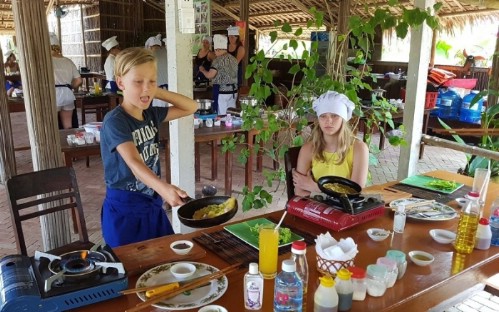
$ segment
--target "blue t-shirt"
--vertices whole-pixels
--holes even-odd
[[[159,132],[160,124],[166,118],[168,111],[168,107],[155,107],[151,106],[143,112],[144,121],[140,121],[127,114],[120,105],[105,115],[101,132],[101,154],[103,162],[105,183],[108,188],[136,192],[140,192],[152,196],[154,191],[136,178],[130,169],[116,149],[117,146],[126,142],[133,142],[144,162],[159,178],[161,174],[159,151]]]

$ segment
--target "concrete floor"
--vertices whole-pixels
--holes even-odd
[[[90,158],[90,168],[85,167],[85,159],[78,159],[74,163],[83,204],[87,228],[92,242],[99,244],[102,240],[100,221],[100,214],[101,206],[105,193],[105,187],[103,179],[103,169],[100,157],[95,156]],[[443,148],[429,146],[425,148],[424,158],[418,162],[418,174],[439,169],[455,172],[466,165],[466,159],[463,153]],[[370,168],[372,184],[379,184],[396,180],[399,160],[399,150],[385,143],[386,148],[378,155],[379,164]],[[17,253],[5,186],[0,184],[0,258],[6,255]],[[211,181],[209,145],[202,145],[201,150],[202,159],[201,174],[201,181],[196,184],[196,195],[201,194],[202,186],[211,184],[218,188],[218,194],[223,194],[224,190],[224,159],[223,155],[219,155],[219,167],[218,180]],[[269,207],[243,213],[241,207],[235,218],[244,218],[284,208],[287,200],[285,182],[275,183],[269,190],[274,199]],[[43,250],[39,224],[34,220],[28,222],[24,227],[29,254],[33,254],[35,250]],[[25,113],[12,113],[11,115],[16,147],[28,144],[26,121]],[[235,161],[232,174],[233,180],[233,196],[237,197],[241,206],[244,183],[244,166]],[[16,158],[18,174],[33,171],[30,151],[16,152]],[[254,172],[254,185],[266,185],[264,175]],[[271,160],[267,157],[264,161],[264,170],[273,170]],[[379,136],[374,135],[373,144],[378,144]]]

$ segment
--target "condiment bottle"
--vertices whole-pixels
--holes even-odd
[[[291,258],[296,264],[296,272],[302,280],[303,284],[303,297],[305,298],[307,293],[308,279],[308,265],[306,257],[306,243],[303,241],[296,241],[292,243],[291,249],[292,253]]]
[[[485,218],[481,218],[479,221],[479,225],[478,225],[475,243],[475,247],[473,248],[484,250],[489,249],[491,244],[492,233],[491,228],[489,224],[489,220]]]
[[[480,212],[479,194],[475,192],[469,192],[468,196],[469,200],[468,204],[462,209],[459,220],[455,243],[454,244],[455,249],[459,253],[466,254],[470,254],[474,247]]]
[[[404,275],[406,271],[407,267],[407,264],[406,255],[404,252],[397,250],[388,250],[385,256],[396,261],[397,262],[398,272],[397,279],[401,279]]]
[[[372,264],[367,266],[366,274],[367,292],[370,296],[377,297],[383,296],[386,290],[386,274],[387,272],[386,267],[378,265]]]
[[[337,272],[337,276],[335,280],[336,285],[335,286],[336,291],[338,295],[339,300],[338,307],[338,311],[348,311],[352,308],[353,290],[353,286],[352,282],[350,278],[352,273],[344,267]]]
[[[226,114],[225,121],[225,126],[228,127],[232,127],[232,118],[231,114]]]
[[[387,288],[389,288],[393,287],[397,279],[398,275],[398,271],[397,262],[394,260],[387,257],[381,257],[377,259],[377,263],[376,264],[384,266],[387,268],[386,282]]]
[[[353,286],[353,300],[358,301],[362,301],[365,299],[367,290],[366,279],[366,273],[364,269],[359,267],[349,267],[348,269],[352,274],[351,278]]]
[[[249,263],[249,271],[245,274],[244,279],[244,298],[245,308],[248,310],[260,310],[262,307],[263,295],[263,291],[264,283],[262,274],[258,271],[258,263]]]
[[[335,289],[335,283],[332,277],[328,275],[319,278],[320,282],[319,286],[315,292],[314,297],[314,312],[334,312],[338,311],[338,295]]]
[[[490,225],[492,233],[491,244],[495,246],[499,246],[499,196],[498,196],[493,203],[491,207],[490,214]]]
[[[399,205],[398,207],[397,205],[397,210],[395,211],[393,228],[394,232],[399,233],[403,233],[405,228],[406,218],[405,205]]]
[[[296,272],[295,263],[292,259],[287,259],[282,262],[282,271],[275,277],[274,298],[274,312],[285,312],[289,311],[302,312],[303,296],[303,285],[301,279]]]

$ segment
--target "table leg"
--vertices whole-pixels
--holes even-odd
[[[213,181],[217,180],[218,166],[218,147],[216,139],[215,140],[211,141],[212,148],[211,146],[211,157],[212,163],[211,161],[212,166],[211,171],[212,169],[212,179]]]
[[[258,172],[262,172],[263,166],[263,140],[260,140],[259,144],[258,142],[259,148],[257,154],[256,171]]]
[[[387,124],[386,122],[382,122],[383,126],[383,132],[379,127],[380,137],[379,145],[379,149],[381,152],[384,148],[385,138],[385,134],[387,130]]]
[[[71,213],[73,226],[73,231],[76,235],[77,234],[79,233],[77,223],[78,225],[76,213],[75,209],[71,209]],[[73,156],[69,153],[63,153],[64,155],[65,163],[66,167],[72,167],[72,160]]]
[[[200,144],[197,142],[195,142],[195,180],[196,182],[200,182],[200,153],[199,148],[200,150]]]
[[[423,133],[427,135],[427,131],[429,122],[430,110],[425,110],[424,114]],[[420,142],[420,148],[419,155],[419,159],[422,159],[423,157],[425,145],[424,142]]]
[[[227,196],[231,196],[232,192],[232,153],[226,151],[225,156],[225,195]]]
[[[253,169],[252,171],[253,159],[253,145],[255,134],[251,131],[249,131],[246,136],[247,138],[247,143],[249,152],[247,161],[245,165],[245,184],[251,191],[252,187],[252,175]]]

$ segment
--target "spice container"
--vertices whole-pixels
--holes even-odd
[[[404,252],[397,250],[388,250],[385,256],[396,261],[397,263],[398,272],[397,279],[401,279],[404,275],[406,271],[407,267],[407,264],[406,255]]]
[[[320,284],[314,294],[314,312],[327,311],[337,311],[338,305],[338,295],[335,289],[335,283],[332,277],[328,275],[319,278]]]
[[[365,270],[359,267],[351,267],[347,269],[352,273],[352,274],[351,278],[353,286],[353,300],[358,301],[362,301],[365,299],[367,290],[366,279],[366,274]]]
[[[351,279],[351,272],[344,268],[343,268],[338,271],[337,276],[335,280],[335,288],[339,298],[338,311],[348,311],[352,308],[353,290],[353,285]]]
[[[387,257],[381,257],[377,259],[377,263],[378,265],[385,266],[387,270],[386,278],[386,282],[387,288],[389,288],[393,287],[397,279],[398,273],[397,262]]]
[[[492,233],[491,228],[489,224],[489,220],[485,218],[480,218],[479,223],[475,240],[475,244],[474,248],[484,250],[489,249],[491,244]]]
[[[377,297],[383,296],[386,290],[386,281],[385,283],[387,271],[386,267],[379,265],[372,264],[368,265],[366,275],[367,292],[370,296]]]

